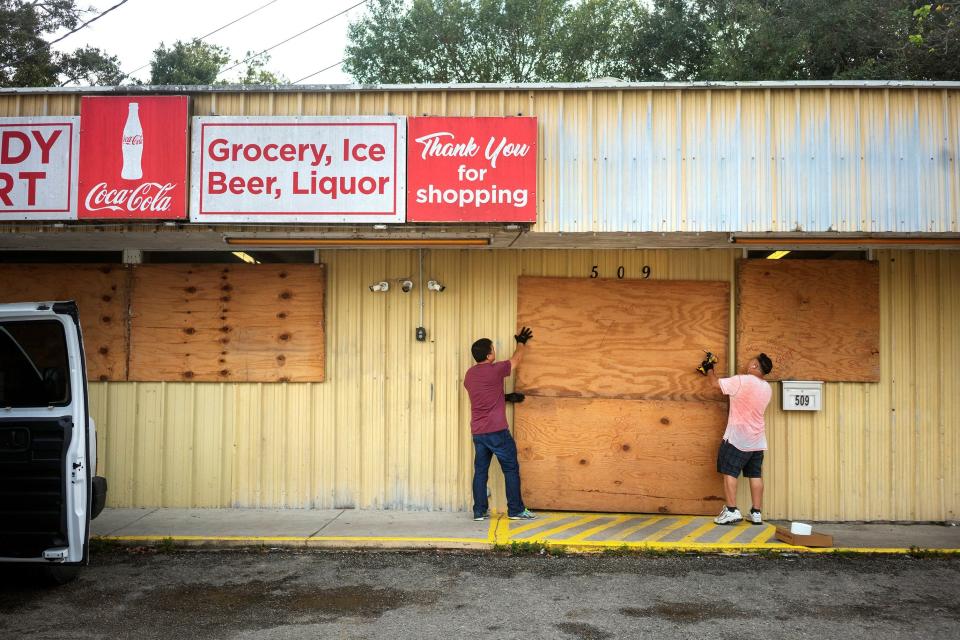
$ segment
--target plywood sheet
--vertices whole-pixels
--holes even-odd
[[[876,261],[830,260],[742,260],[737,263],[737,371],[743,371],[748,361],[759,352],[768,353],[775,367],[767,379],[876,382],[880,379],[879,341],[880,327],[879,294],[879,269]]]
[[[126,324],[129,297],[128,270],[122,265],[68,264],[0,264],[0,302],[22,302],[75,300],[78,305],[86,355],[88,379],[94,381],[121,381],[126,379],[128,350]]]
[[[710,514],[718,512],[723,502],[721,480],[716,471],[716,456],[726,422],[727,403],[719,401],[683,402],[679,401],[555,398],[528,396],[524,402],[515,406],[515,435],[520,463],[523,498],[529,508],[615,512]]]
[[[684,400],[711,399],[715,393],[695,369],[704,356],[704,350],[711,350],[726,362],[729,326],[729,283],[709,281],[672,281],[520,277],[518,285],[518,324],[533,327],[534,334],[517,374],[516,387],[526,393],[547,396],[645,398]]]
[[[182,380],[197,381],[323,381],[325,360],[324,319],[325,274],[323,265],[175,265],[138,265],[133,275],[130,379],[137,381]]]

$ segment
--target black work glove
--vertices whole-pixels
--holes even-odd
[[[527,341],[532,338],[532,330],[527,327],[522,327],[519,333],[514,336],[517,343],[522,344],[526,344]]]
[[[505,400],[508,402],[519,403],[524,401],[525,397],[524,393],[514,392],[505,394]]]
[[[700,366],[696,370],[703,375],[707,375],[707,372],[713,369],[715,364],[718,362],[718,358],[710,352],[706,352],[706,359],[701,362]]]

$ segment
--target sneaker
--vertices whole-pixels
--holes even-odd
[[[719,525],[723,525],[734,524],[742,522],[743,518],[738,508],[731,511],[724,507],[720,514],[714,519],[714,522]]]
[[[748,518],[750,523],[754,525],[759,525],[763,524],[761,512],[751,509]]]
[[[486,520],[490,518],[490,513],[488,509],[486,512],[481,515],[474,515],[473,520],[476,521],[482,521]]]
[[[536,519],[536,515],[529,510],[525,508],[521,513],[514,515],[510,515],[509,518],[511,520],[531,520]]]

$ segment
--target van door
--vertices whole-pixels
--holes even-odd
[[[85,365],[76,304],[72,302],[0,304],[0,562],[34,562],[68,564],[86,564],[89,520],[92,461],[88,438],[88,416]]]

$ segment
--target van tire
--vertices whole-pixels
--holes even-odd
[[[80,566],[74,565],[49,565],[40,567],[39,566],[38,577],[39,582],[44,586],[52,587],[64,585],[74,580],[79,575]]]

